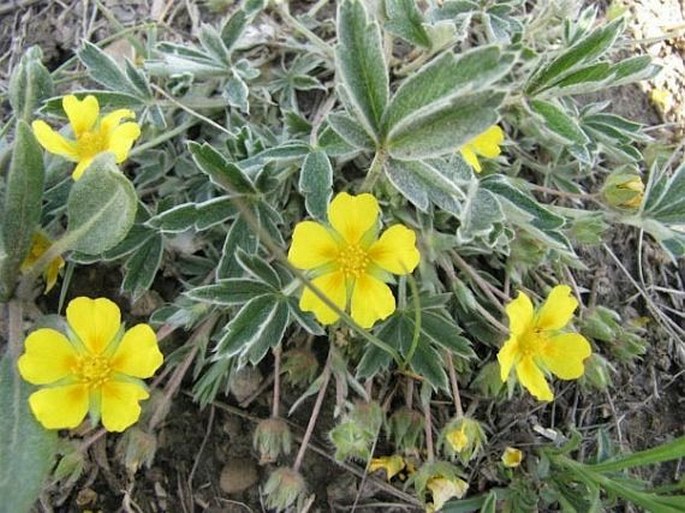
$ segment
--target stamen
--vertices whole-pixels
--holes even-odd
[[[112,371],[110,364],[109,357],[86,355],[80,357],[73,370],[79,381],[91,388],[96,388],[102,386],[109,378]]]
[[[337,260],[341,270],[347,278],[357,278],[362,275],[365,274],[369,263],[369,259],[367,251],[363,249],[357,244],[353,244],[341,248]]]

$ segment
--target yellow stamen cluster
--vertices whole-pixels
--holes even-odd
[[[84,355],[79,358],[73,369],[73,372],[79,382],[91,388],[96,388],[101,386],[110,379],[112,371],[109,358],[99,355]]]
[[[341,248],[337,260],[341,270],[344,274],[346,278],[357,278],[366,273],[370,258],[369,260],[368,252],[357,244],[348,244]]]

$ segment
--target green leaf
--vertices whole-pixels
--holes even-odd
[[[122,292],[128,293],[132,297],[132,301],[136,301],[145,292],[149,289],[153,282],[162,260],[164,246],[162,237],[157,234],[151,237],[134,252],[129,258],[124,266],[125,276],[121,286]]]
[[[36,501],[54,463],[57,444],[57,432],[44,429],[35,419],[28,406],[29,387],[18,375],[9,356],[6,355],[0,362],[0,409],[3,413],[0,418],[0,490],[2,501],[2,510],[13,513],[28,513]]]
[[[28,122],[36,109],[42,102],[53,95],[53,82],[49,72],[42,63],[43,53],[39,46],[31,46],[22,57],[18,65],[14,70],[10,78],[8,93],[10,104],[17,118]]]
[[[229,53],[237,42],[245,29],[247,24],[248,15],[243,9],[237,9],[226,21],[221,30],[221,37],[224,46]]]
[[[459,327],[452,319],[433,311],[423,309],[421,319],[421,336],[433,347],[441,347],[464,359],[470,359],[476,356],[472,348],[469,340],[459,334],[461,330]],[[405,315],[407,316],[411,331],[414,329],[413,315],[414,311],[408,311]]]
[[[7,299],[11,293],[21,264],[31,247],[33,236],[41,217],[45,172],[43,162],[43,153],[30,128],[24,121],[19,120],[10,165],[6,179],[2,227],[2,233],[5,256],[0,262],[0,301]]]
[[[340,4],[337,16],[337,24],[338,44],[336,50],[336,69],[340,74],[340,83],[345,90],[356,116],[370,133],[378,135],[380,131],[381,121],[389,96],[389,81],[379,26],[375,20],[370,20],[363,3],[359,0],[343,0]]]
[[[673,460],[677,460],[685,457],[685,435],[674,440],[660,444],[655,447],[637,452],[632,454],[620,456],[616,458],[593,465],[588,466],[590,469],[597,472],[614,472],[636,467],[640,467]]]
[[[332,113],[327,118],[329,125],[345,142],[354,147],[359,149],[371,151],[375,149],[376,145],[373,138],[360,123],[346,114]]]
[[[389,104],[383,123],[385,134],[403,120],[439,111],[449,106],[449,102],[456,97],[482,91],[508,72],[514,61],[514,54],[502,52],[499,46],[487,46],[465,52],[457,57],[451,52],[445,52],[402,83]]]
[[[215,348],[215,360],[241,355],[241,360],[247,357],[252,364],[258,363],[270,347],[276,346],[281,340],[289,319],[287,303],[272,295],[264,295],[251,299],[227,325]]]
[[[227,159],[211,146],[206,143],[201,145],[192,141],[187,144],[196,164],[203,172],[209,176],[211,181],[219,187],[231,193],[240,195],[255,193],[256,189],[250,180],[240,168],[234,164],[227,161]]]
[[[242,269],[235,259],[235,254],[238,248],[241,248],[248,253],[253,253],[257,251],[259,239],[241,215],[233,221],[226,236],[222,250],[222,256],[217,269],[217,278],[224,278],[235,277],[242,274]],[[256,217],[261,220],[257,210],[254,210]]]
[[[248,100],[249,90],[247,84],[238,75],[234,74],[225,84],[222,94],[223,98],[225,98],[229,105],[247,113],[249,112],[249,104]]]
[[[221,223],[236,215],[237,209],[234,204],[232,198],[228,197],[218,197],[196,205],[195,227],[198,231],[202,231]]]
[[[195,300],[224,306],[243,305],[250,300],[263,295],[269,294],[273,294],[274,289],[266,284],[262,281],[252,279],[236,278],[218,280],[217,283],[209,285],[196,287],[186,292],[185,295],[190,298]]]
[[[573,71],[579,66],[589,62],[602,55],[611,47],[618,36],[622,31],[625,23],[622,18],[618,18],[604,27],[595,30],[538,70],[531,79],[526,89],[526,93],[533,95],[543,90],[558,78]]]
[[[533,112],[540,116],[546,128],[561,142],[568,144],[586,145],[590,140],[580,127],[577,121],[566,113],[563,109],[549,102],[538,100],[531,100],[530,105]]]
[[[444,369],[441,355],[432,347],[420,341],[415,352],[410,365],[414,372],[425,378],[431,385],[434,389],[448,390],[448,385],[447,376]]]
[[[299,307],[297,298],[292,297],[288,297],[288,305],[291,317],[293,319],[303,328],[309,333],[313,335],[320,336],[325,334],[325,332],[311,313],[304,313]]]
[[[124,239],[134,222],[138,203],[136,193],[132,184],[119,170],[115,163],[113,153],[103,153],[95,158],[79,180],[74,182],[67,201],[68,227],[65,237],[68,241],[68,248],[88,254],[98,254],[110,249]]]
[[[303,163],[300,175],[298,186],[300,191],[305,197],[305,206],[309,214],[316,219],[323,220],[327,219],[327,213],[328,205],[332,196],[333,174],[333,169],[327,156],[322,150],[308,154]]]
[[[471,184],[467,193],[466,200],[463,202],[462,213],[460,217],[461,224],[457,231],[457,238],[460,244],[468,243],[478,238],[487,238],[495,229],[495,225],[504,221],[505,217],[500,203],[495,195],[489,191],[479,186],[479,182],[476,181]]]
[[[146,225],[155,228],[164,233],[181,233],[193,227],[196,220],[196,204],[192,203],[185,203],[166,210],[154,216],[147,221]]]
[[[497,121],[497,110],[504,97],[502,93],[487,90],[456,97],[445,103],[440,102],[440,107],[424,114],[410,117],[395,125],[388,134],[387,148],[390,156],[403,160],[416,160],[440,156],[454,151],[468,141],[483,132]]]
[[[458,217],[461,212],[461,203],[466,197],[464,192],[472,179],[471,172],[461,160],[455,160],[451,162],[442,162],[437,160],[427,161],[402,161],[394,159],[388,159],[385,164],[384,169],[391,183],[412,203],[419,209],[423,211],[428,211],[430,201],[444,210]]]
[[[243,249],[239,248],[236,252],[236,258],[241,267],[251,275],[272,287],[276,290],[280,290],[283,284],[278,274],[269,263],[268,263],[257,254],[252,254],[245,252]]]
[[[122,93],[127,93],[137,97],[146,97],[148,92],[139,90],[127,77],[112,58],[95,45],[85,40],[82,47],[77,53],[78,58],[87,68],[90,76],[93,80],[109,89]]]
[[[654,178],[650,181],[653,185],[648,186],[645,196],[642,217],[650,218],[664,224],[685,225],[685,163],[682,163],[673,173],[669,178],[664,171],[659,172],[653,169]]]
[[[224,65],[228,68],[231,64],[229,52],[225,45],[219,32],[212,26],[208,24],[202,24],[200,27],[198,36],[202,46],[211,57],[219,64]]]
[[[509,179],[502,175],[492,175],[481,180],[481,186],[499,196],[500,200],[509,203],[516,208],[526,212],[530,217],[530,221],[533,226],[542,230],[556,230],[562,227],[565,223],[564,218],[556,214],[536,201],[532,196],[526,194],[511,184]]]
[[[386,13],[388,18],[384,26],[387,31],[417,46],[427,48],[431,48],[431,41],[424,26],[425,21],[422,14],[416,4],[415,0],[385,0]]]

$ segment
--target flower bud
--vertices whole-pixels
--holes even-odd
[[[289,382],[294,386],[307,385],[313,381],[317,374],[319,366],[318,362],[315,356],[310,350],[302,348],[296,348],[288,351],[283,355],[283,360],[282,369],[287,374]]]
[[[260,453],[260,464],[262,465],[275,462],[280,455],[286,455],[290,454],[292,446],[292,436],[288,425],[283,419],[277,418],[268,418],[259,422],[253,436],[253,442],[254,448]]]
[[[266,497],[265,504],[267,509],[279,512],[284,511],[296,502],[303,498],[306,486],[303,477],[297,472],[290,468],[279,468],[270,475],[264,487],[264,493]]]
[[[469,417],[453,418],[445,427],[442,432],[440,438],[445,454],[451,458],[458,456],[462,463],[465,464],[472,459],[482,448],[484,441],[486,441],[486,436],[479,422]]]
[[[350,458],[366,461],[371,457],[371,448],[379,432],[383,418],[382,411],[377,402],[357,403],[343,420],[329,434],[331,440],[336,448],[335,458],[340,461]]]
[[[124,465],[131,474],[134,474],[144,465],[149,468],[154,458],[157,448],[157,440],[156,436],[143,430],[137,426],[133,426],[126,431],[121,437],[117,446],[117,451],[120,458],[123,459]]]
[[[502,455],[501,460],[504,466],[508,468],[513,468],[518,467],[521,463],[524,457],[524,455],[521,450],[511,447],[506,447]]]
[[[644,184],[640,176],[635,173],[620,170],[609,175],[602,189],[602,194],[607,204],[613,207],[623,209],[638,209],[643,199],[644,189]]]
[[[417,453],[422,442],[424,434],[424,419],[422,414],[405,406],[393,413],[389,419],[387,427],[388,436],[398,450],[406,454],[413,454]]]

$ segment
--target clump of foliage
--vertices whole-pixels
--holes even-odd
[[[648,233],[673,262],[685,256],[685,168],[678,155],[646,159],[643,148],[651,141],[641,125],[610,112],[607,103],[581,101],[581,95],[649,78],[659,71],[646,56],[625,57],[619,50],[625,19],[605,20],[576,0],[556,2],[488,1],[326,0],[295,16],[283,1],[244,0],[217,26],[202,24],[196,41],[166,41],[153,25],[128,34],[137,50],[137,60],[117,63],[99,46],[85,41],[67,67],[85,72],[85,88],[63,81],[64,68],[49,73],[38,48],[29,49],[14,70],[8,94],[13,114],[0,133],[3,214],[0,253],[0,300],[8,304],[8,346],[1,367],[0,424],[0,496],[12,498],[12,512],[28,511],[51,471],[56,481],[76,481],[85,464],[75,443],[84,432],[95,437],[101,410],[105,429],[119,431],[138,421],[120,440],[124,462],[131,472],[155,458],[155,429],[168,412],[170,398],[191,368],[194,398],[203,408],[227,393],[238,371],[273,361],[275,382],[272,415],[260,423],[254,443],[264,462],[280,464],[265,486],[266,504],[277,511],[301,507],[309,499],[302,467],[308,441],[331,383],[335,383],[335,427],[329,432],[336,456],[382,472],[395,485],[403,475],[414,502],[430,511],[528,511],[547,508],[598,512],[621,498],[655,513],[683,511],[685,496],[653,491],[626,472],[632,468],[685,456],[683,437],[632,455],[621,454],[599,433],[596,442],[569,426],[544,432],[548,438],[529,450],[502,439],[493,447],[483,404],[504,404],[529,393],[544,404],[572,393],[557,380],[580,381],[582,394],[611,388],[610,369],[645,352],[647,343],[610,308],[591,304],[578,279],[587,269],[579,250],[602,243],[610,226]],[[69,293],[71,277],[93,263],[122,271],[121,296],[137,302],[162,274],[176,278],[173,296],[150,316],[171,374],[165,396],[137,404],[149,395],[140,380],[154,373],[161,361],[147,324],[124,332],[118,321],[99,339],[109,314],[94,307],[93,319],[39,320],[27,339],[21,330],[22,311],[44,293],[40,275],[50,290],[62,269],[58,313]],[[59,414],[38,409],[19,373],[32,384],[89,389],[86,426],[58,437],[55,428],[75,428],[87,413]],[[312,407],[310,425],[297,454],[291,459],[291,434],[279,411],[281,382],[306,389],[290,410]],[[115,381],[132,386],[117,418],[105,389]],[[66,354],[61,374],[36,346]],[[189,334],[181,347],[169,348],[163,341],[175,329]],[[23,490],[9,490],[8,473],[22,476]],[[599,449],[594,457],[577,450],[582,444]],[[479,495],[468,479],[489,483]],[[462,405],[462,391],[469,390],[467,412]],[[54,408],[68,407],[57,394]]]

